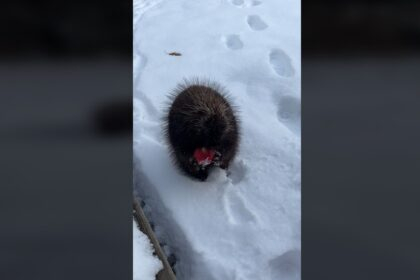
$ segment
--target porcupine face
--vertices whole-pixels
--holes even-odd
[[[207,178],[209,169],[214,166],[226,167],[235,154],[238,138],[236,120],[232,110],[224,97],[213,88],[200,85],[186,86],[180,89],[171,106],[168,114],[166,131],[175,161],[182,170],[193,177],[203,180]]]

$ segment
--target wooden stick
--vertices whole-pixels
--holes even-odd
[[[163,265],[163,269],[158,273],[156,279],[159,280],[176,280],[175,274],[172,269],[167,260],[167,258],[159,243],[159,242],[154,233],[140,205],[135,197],[133,195],[133,214],[136,221],[141,231],[148,236],[152,243],[156,253]]]

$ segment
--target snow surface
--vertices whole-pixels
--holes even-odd
[[[148,215],[155,225],[155,231],[168,253],[173,253],[177,260],[175,267],[178,279],[215,279],[300,279],[300,99],[300,2],[287,0],[180,0],[176,1],[134,0],[134,101],[134,159],[135,189],[150,209]],[[240,110],[242,139],[239,152],[228,172],[216,168],[205,182],[198,182],[183,175],[172,165],[162,131],[161,123],[168,94],[183,78],[198,77],[217,81],[228,89],[234,103]],[[170,52],[178,52],[182,56],[170,56]]]
[[[155,280],[155,276],[163,267],[161,262],[157,256],[153,255],[153,248],[151,243],[148,237],[143,233],[139,230],[135,222],[133,220],[133,280]]]

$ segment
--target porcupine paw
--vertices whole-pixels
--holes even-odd
[[[208,175],[208,171],[205,169],[200,169],[195,175],[196,178],[202,181],[205,181],[207,179]]]
[[[213,164],[214,166],[218,166],[218,168],[221,164],[221,153],[217,151],[215,151],[215,154],[213,160]]]
[[[228,169],[229,165],[228,163],[221,163],[219,166],[220,168],[224,170]]]

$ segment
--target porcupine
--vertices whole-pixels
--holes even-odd
[[[239,127],[235,107],[230,105],[229,98],[225,92],[224,88],[214,82],[205,81],[205,82],[195,79],[190,81],[186,80],[175,89],[172,94],[170,99],[171,103],[164,121],[166,136],[172,157],[174,161],[179,168],[188,175],[203,181],[207,179],[210,169],[217,166],[223,169],[227,169],[230,163],[236,154],[239,146]]]

